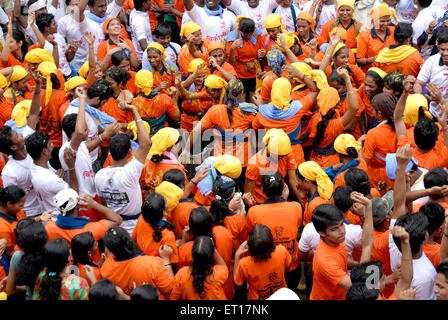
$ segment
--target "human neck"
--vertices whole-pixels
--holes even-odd
[[[114,168],[117,167],[123,167],[125,166],[127,162],[127,158],[124,158],[124,159],[117,161],[114,160],[112,165],[110,166]]]
[[[23,148],[22,149],[15,152],[13,156],[13,159],[18,160],[22,160],[26,159],[27,155],[28,155],[26,150],[27,149]]]
[[[309,190],[309,192],[310,196],[314,195],[317,190],[317,186],[313,185]]]
[[[326,237],[323,237],[322,240],[325,244],[333,248],[337,248],[340,244],[341,243],[335,243],[331,241],[328,241]]]
[[[40,158],[36,160],[34,160],[34,164],[38,166],[40,166],[44,168],[47,168],[48,170],[48,161],[41,158]]]
[[[348,20],[342,20],[340,17],[340,22],[345,28],[346,26],[347,28],[348,24],[349,26],[352,20],[352,18],[346,19]]]
[[[119,35],[109,35],[109,39],[110,38],[112,42],[117,43],[121,42],[120,41]]]
[[[417,169],[414,175],[412,175],[410,182],[411,187],[415,182],[416,181],[418,180],[423,173],[420,169]]]
[[[310,37],[310,30],[307,30],[302,38],[303,38],[304,41],[308,41]]]
[[[0,213],[2,213],[11,217],[16,218],[16,215],[11,213],[6,210],[5,209],[4,207],[0,207]]]

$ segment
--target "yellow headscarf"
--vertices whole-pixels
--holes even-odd
[[[221,94],[219,102],[221,105],[226,91],[227,83],[224,79],[216,75],[208,75],[204,83],[204,86],[214,89],[221,89]]]
[[[265,25],[266,29],[276,28],[277,27],[281,27],[282,32],[283,31],[287,28],[286,27],[282,22],[283,17],[280,15],[275,13],[271,13],[267,15],[265,19]]]
[[[346,47],[347,47],[344,43],[340,42],[336,45],[336,46],[332,54],[332,57],[334,57],[334,56],[341,48]]]
[[[83,77],[79,76],[76,76],[69,79],[69,80],[65,82],[65,88],[66,96],[68,96],[70,95],[70,91],[83,84],[86,84],[87,86],[87,82]]]
[[[291,84],[285,77],[282,77],[275,79],[272,85],[271,94],[271,102],[275,107],[284,111],[289,108],[291,99]]]
[[[320,113],[323,117],[324,116],[328,113],[328,111],[336,107],[340,100],[340,97],[338,92],[335,88],[331,87],[326,87],[322,89],[321,89],[317,97],[317,104],[320,109]]]
[[[153,75],[151,71],[147,70],[141,70],[136,73],[135,78],[135,84],[137,88],[138,88],[147,96],[151,94],[153,87]]]
[[[386,72],[379,68],[375,67],[372,67],[368,69],[368,71],[372,71],[376,73],[383,79],[384,79],[384,78],[387,74]]]
[[[387,64],[399,63],[400,62],[407,58],[408,56],[417,51],[417,49],[411,46],[407,45],[402,45],[391,50],[389,47],[387,47],[383,48],[379,53],[375,61],[375,62]]]
[[[30,63],[39,63],[39,64],[45,61],[54,63],[54,58],[53,56],[48,50],[40,48],[36,48],[34,49],[29,51],[25,56],[25,61],[29,62]]]
[[[133,140],[137,140],[137,126],[135,121],[131,121],[133,122],[128,123],[127,129],[132,131],[133,133]],[[150,125],[145,121],[143,121],[143,123],[145,126],[148,132],[149,134],[150,132]]]
[[[196,72],[196,71],[201,64],[206,64],[206,62],[202,59],[198,58],[194,58],[196,59],[191,60],[188,67],[189,69],[189,73],[193,73]]]
[[[236,29],[239,29],[239,23],[242,19],[246,18],[247,19],[251,19],[246,16],[240,16],[240,15],[236,17]]]
[[[44,61],[39,64],[38,69],[42,74],[42,77],[46,79],[46,91],[45,106],[47,105],[51,98],[52,94],[52,88],[53,90],[51,79],[51,75],[52,73],[56,74],[57,73],[57,69],[56,65],[52,62]]]
[[[180,32],[180,36],[186,37],[191,34],[200,30],[201,30],[200,26],[194,22],[192,21],[185,23]]]
[[[354,1],[352,0],[339,0],[337,4],[337,9],[338,9],[343,6],[347,6],[353,9],[354,10],[355,10]]]
[[[282,33],[283,36],[284,34],[286,44],[288,48],[290,48],[294,45],[294,41],[297,40],[298,44],[300,41],[296,35],[292,32],[288,32],[286,33]],[[280,43],[280,39],[277,39],[276,41],[279,45]],[[284,51],[283,48],[281,48],[279,47],[281,51],[285,52]]]
[[[328,83],[326,75],[323,71],[319,70],[313,69],[307,64],[302,62],[297,62],[290,64],[293,66],[307,77],[316,82],[316,84],[319,90],[321,90],[321,89],[329,86]],[[299,78],[295,78],[293,79],[300,83],[299,85],[293,88],[293,91],[297,90],[305,86],[305,85]]]
[[[176,144],[179,138],[180,134],[176,129],[170,127],[166,127],[161,129],[155,134],[151,137],[152,144],[149,152],[148,157],[152,157],[154,155],[160,155],[169,148]]]
[[[232,155],[224,154],[222,155],[216,156],[213,160],[215,169],[220,173],[229,177],[233,179],[237,179],[241,174],[242,172],[242,168],[240,160],[236,157]]]
[[[3,74],[0,74],[0,89],[1,89],[5,88],[8,84],[8,82],[6,78]]]
[[[26,125],[28,116],[29,116],[32,100],[27,99],[20,102],[16,104],[16,105],[13,109],[11,114],[11,118],[15,121],[17,127],[20,128]]]
[[[11,83],[19,81],[25,78],[29,74],[27,70],[21,66],[17,65],[16,64],[13,68],[13,70],[9,80]]]
[[[84,78],[88,78],[87,77],[89,70],[89,65],[88,61],[86,61],[79,70],[78,73],[78,75]]]
[[[331,199],[333,192],[333,184],[329,177],[317,163],[313,161],[308,161],[299,165],[298,168],[299,173],[305,178],[312,181],[316,182],[317,186],[317,190],[320,196],[327,200]]]
[[[283,129],[269,129],[264,136],[263,141],[266,145],[267,150],[272,154],[277,154],[275,155],[281,156],[288,155],[292,150],[289,136],[285,133]]]
[[[347,148],[351,147],[355,148],[356,151],[359,152],[361,148],[361,143],[357,141],[356,140],[351,134],[341,134],[335,139],[334,143],[334,147],[335,151],[339,153],[339,154],[348,155],[347,151]]]
[[[160,51],[164,60],[166,57],[165,53],[164,48],[160,43],[156,42],[154,42],[150,43],[147,47],[147,49],[152,48],[154,48]]]
[[[155,187],[155,192],[162,195],[167,199],[168,203],[168,210],[167,210],[165,218],[168,219],[170,218],[172,209],[175,209],[178,204],[180,199],[183,197],[184,191],[176,185],[170,182],[166,181],[162,181],[159,186]]]
[[[403,115],[403,120],[407,125],[415,126],[419,119],[418,118],[419,108],[422,107],[424,111],[425,116],[432,119],[433,117],[428,110],[428,102],[426,98],[421,94],[412,94],[407,97],[405,108]]]

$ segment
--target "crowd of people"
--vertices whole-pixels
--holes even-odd
[[[448,300],[448,114],[448,0],[50,0],[29,0],[23,8],[20,0],[1,0],[0,74],[0,300],[234,300],[356,300]]]

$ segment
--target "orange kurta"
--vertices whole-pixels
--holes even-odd
[[[375,62],[375,65],[387,73],[394,71],[397,71],[403,74],[407,75],[411,75],[417,77],[421,67],[424,61],[419,51],[415,51],[401,61],[402,62],[388,64]]]
[[[357,58],[370,58],[378,55],[379,52],[384,48],[395,44],[395,40],[393,36],[395,27],[389,26],[386,30],[386,34],[384,40],[379,37],[376,32],[374,28],[365,31],[360,33],[358,40],[357,50],[356,55]],[[374,65],[370,64],[368,65],[364,65],[362,68],[365,73],[368,69]]]
[[[41,102],[42,110],[39,121],[39,130],[46,132],[49,134],[54,147],[62,147],[62,120],[60,119],[59,110],[62,105],[68,100],[63,90],[53,88],[51,97],[47,105],[45,106],[46,93],[46,89],[42,89],[41,94]]]
[[[356,48],[357,48],[357,37],[359,34],[357,35],[355,31],[354,24],[355,19],[352,19],[350,26],[346,29],[340,22],[336,27],[344,28],[347,32],[347,39],[346,44],[349,49]],[[323,45],[324,43],[328,43],[329,41],[330,34],[336,19],[334,18],[325,23],[319,36],[319,46]],[[364,25],[360,22],[356,20],[360,28]]]
[[[189,71],[189,64],[195,57],[192,55],[190,53],[187,45],[183,45],[179,53],[178,59],[178,63],[180,70],[180,71],[185,78],[188,76]],[[203,49],[208,47],[210,42],[206,39],[202,39],[202,44],[199,48],[198,56],[196,58],[199,58],[203,60],[207,63],[209,58],[208,54],[204,53]]]

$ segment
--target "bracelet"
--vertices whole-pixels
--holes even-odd
[[[444,234],[442,235],[448,238],[448,234],[444,232],[441,232]]]
[[[101,133],[98,137],[99,137],[100,141],[101,144],[103,141],[104,141]]]
[[[37,91],[39,92],[35,91],[34,94],[41,94],[41,91]]]
[[[197,182],[194,182],[193,179],[189,181],[195,185],[197,185]]]
[[[168,264],[164,264],[165,267],[173,265],[170,263],[166,263]]]
[[[137,122],[141,122],[143,120],[141,118],[135,121],[137,124]]]
[[[72,171],[76,169],[74,168],[69,168],[68,171]]]

